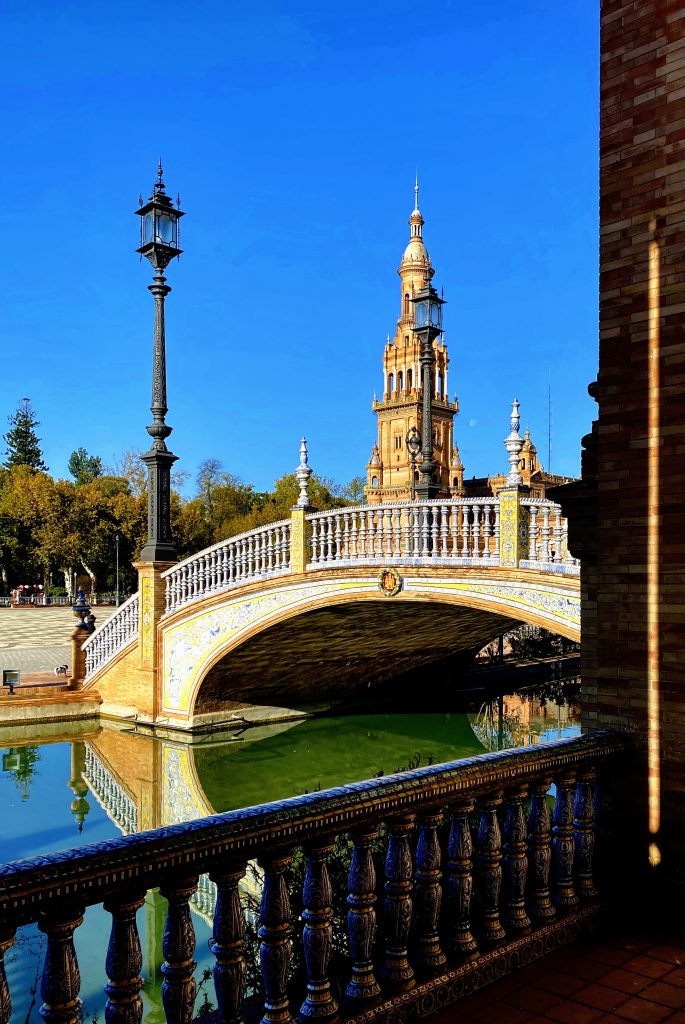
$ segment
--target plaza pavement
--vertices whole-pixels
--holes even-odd
[[[35,673],[52,672],[56,666],[67,664],[71,669],[71,650],[69,638],[76,621],[70,607],[33,607],[25,609],[2,608],[0,610],[0,669],[18,669],[23,673]],[[113,609],[108,606],[97,606],[93,610],[99,624],[109,616]]]

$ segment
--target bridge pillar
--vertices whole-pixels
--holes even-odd
[[[296,506],[291,509],[291,572],[296,573],[305,573],[307,564],[309,547],[309,525],[306,521],[306,514],[311,511],[311,507],[305,506]]]
[[[160,575],[175,563],[167,561],[135,562],[134,567],[138,572],[138,588],[140,605],[139,616],[140,625],[139,640],[139,677],[145,692],[144,708],[140,704],[140,695],[136,701],[139,711],[153,719],[158,715],[160,704],[160,694],[157,682],[159,655],[157,628],[165,607],[165,582]]]
[[[529,516],[527,510],[521,503],[522,498],[529,495],[530,491],[528,487],[517,485],[502,488],[499,492],[500,506],[500,566],[506,566],[517,567],[521,559],[528,558],[528,546]]]

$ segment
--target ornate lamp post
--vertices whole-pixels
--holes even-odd
[[[421,478],[415,490],[419,498],[424,499],[435,497],[439,488],[432,480],[433,448],[432,415],[434,353],[433,342],[442,331],[442,308],[444,301],[437,293],[430,283],[426,282],[423,288],[418,291],[412,300],[415,309],[413,331],[418,336],[421,348],[422,386],[422,461],[420,467]]]
[[[417,428],[413,426],[406,435],[405,443],[411,459],[411,500],[415,501],[415,470],[416,460],[421,450],[422,443],[421,436]]]
[[[172,258],[180,256],[182,251],[179,247],[179,219],[185,214],[179,209],[180,199],[175,209],[170,198],[165,194],[161,162],[158,166],[158,177],[148,202],[141,205],[136,212],[141,218],[141,244],[137,251],[148,258],[155,271],[152,285],[148,286],[155,300],[155,316],[151,413],[154,422],[146,428],[152,439],[151,448],[140,456],[148,468],[148,538],[139,558],[143,562],[174,561],[178,558],[171,535],[170,516],[170,477],[171,465],[178,458],[167,449],[166,440],[173,430],[164,420],[167,412],[164,301],[171,289],[167,284],[163,272]]]

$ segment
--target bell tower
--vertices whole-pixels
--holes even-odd
[[[421,431],[422,388],[421,383],[420,344],[414,332],[414,295],[433,278],[435,272],[422,237],[423,219],[418,202],[419,187],[417,179],[415,186],[415,204],[409,219],[410,237],[397,272],[400,278],[400,313],[394,338],[388,336],[383,355],[383,395],[380,401],[375,396],[372,407],[377,416],[378,434],[367,469],[366,499],[370,503],[407,500],[412,496],[412,458],[405,442],[412,428]],[[432,407],[433,443],[433,479],[440,486],[439,496],[448,497],[463,494],[463,467],[453,435],[453,419],[458,410],[458,400],[450,402],[448,392],[448,353],[444,341],[440,335],[433,344],[435,356]]]

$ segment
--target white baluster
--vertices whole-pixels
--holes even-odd
[[[422,511],[420,505],[414,505],[411,510],[412,518],[412,536],[412,557],[420,557],[421,551],[421,525]]]
[[[450,544],[452,557],[458,557],[459,552],[458,543],[459,520],[460,506],[455,504],[451,506],[451,519],[450,528],[451,540]]]
[[[480,543],[480,520],[481,506],[478,504],[473,504],[473,511],[472,542],[472,552],[474,558],[481,558]]]
[[[409,557],[412,555],[412,509],[410,507],[400,510],[400,514],[403,519],[403,538],[402,555]]]
[[[267,531],[267,570],[270,574],[273,570],[274,564],[274,547],[273,530],[270,526]]]
[[[359,514],[360,523],[359,530],[359,542],[358,557],[362,558],[366,556],[366,513],[362,510]]]
[[[427,505],[423,505],[421,509],[421,556],[425,558],[430,555],[430,534],[429,513]]]
[[[335,549],[334,556],[335,560],[340,560],[344,557],[342,550],[342,517],[341,513],[335,513]]]
[[[392,545],[393,557],[401,557],[402,553],[402,526],[401,509],[397,507],[392,511],[393,523],[393,538]]]
[[[438,539],[439,534],[438,513],[438,506],[432,505],[433,506],[428,506],[430,518],[431,537],[430,556],[434,558],[439,556]]]
[[[359,541],[358,536],[358,526],[359,514],[356,510],[351,513],[352,517],[351,532],[350,542],[351,546],[351,555],[355,558],[359,557],[359,550],[358,545]]]
[[[492,524],[491,519],[492,511],[492,507],[489,503],[483,504],[483,556],[489,561],[491,558],[490,544],[492,532]]]
[[[375,557],[375,521],[374,523],[375,514],[372,510],[368,510],[367,515],[367,532],[368,554],[370,558]]]
[[[330,515],[326,517],[326,539],[327,543],[326,548],[326,561],[330,562],[334,560],[334,555],[333,551],[334,547],[334,516]]]
[[[550,511],[549,505],[544,505],[542,509],[543,515],[542,532],[541,559],[544,562],[548,562],[550,553],[549,549],[550,533],[549,515]]]
[[[319,520],[315,517],[311,522],[312,529],[311,536],[311,560],[312,564],[318,564],[318,552],[317,547],[319,528]]]
[[[343,546],[342,557],[345,559],[349,559],[351,554],[350,549],[350,517],[349,513],[346,509],[343,514],[344,527],[343,528]]]
[[[462,524],[462,557],[467,558],[469,554],[469,520],[468,518],[469,506],[465,505],[463,507]]]
[[[447,558],[449,553],[448,542],[448,530],[449,508],[446,504],[439,507],[440,510],[441,557]]]

